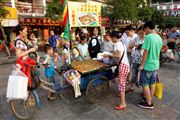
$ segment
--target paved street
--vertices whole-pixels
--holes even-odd
[[[180,64],[174,63],[166,63],[162,65],[162,66],[159,72],[160,78],[164,84],[164,95],[162,100],[157,100],[159,99],[154,98],[155,110],[145,110],[138,107],[137,104],[140,99],[140,89],[137,89],[136,93],[131,95],[126,96],[128,107],[127,111],[117,111],[113,110],[113,107],[118,104],[118,98],[114,95],[116,95],[115,84],[113,83],[110,84],[110,90],[106,99],[99,103],[93,104],[89,104],[86,100],[84,95],[76,100],[73,96],[71,92],[67,91],[63,94],[65,94],[66,101],[59,97],[56,101],[50,102],[47,101],[47,95],[46,91],[38,90],[41,97],[41,109],[36,111],[35,115],[33,116],[32,120],[180,120]],[[1,64],[0,67],[0,120],[16,120],[9,108],[8,104],[5,97],[6,95],[6,90],[8,79],[8,75],[10,74],[12,66],[11,62],[8,64]],[[0,58],[2,59],[3,55],[1,55]],[[42,79],[45,76],[41,75]]]

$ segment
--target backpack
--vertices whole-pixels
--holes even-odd
[[[91,58],[96,58],[98,53],[100,52],[101,46],[98,40],[98,37],[94,37],[96,38],[92,37],[89,42],[88,49],[89,53]],[[92,45],[95,44],[91,42],[94,42],[95,42],[96,40],[96,45]],[[94,40],[95,40],[95,41],[94,41]]]
[[[31,80],[32,80],[31,84],[32,82],[31,87],[28,87],[28,90],[33,90],[37,89],[41,82],[39,76],[39,74],[40,76],[39,71],[37,67],[33,67],[29,68],[31,69]]]

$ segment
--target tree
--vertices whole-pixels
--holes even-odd
[[[61,0],[54,0],[47,5],[46,14],[45,16],[50,18],[55,21],[61,20],[62,18],[62,13],[63,13],[62,9],[63,5],[61,4]],[[72,1],[78,1],[76,0],[69,0]]]
[[[147,7],[143,7],[139,9],[138,10],[138,19],[144,21],[146,21],[151,20],[152,16],[153,16],[154,12],[153,8]]]
[[[6,39],[3,27],[1,23],[4,18],[9,14],[9,11],[5,9],[4,0],[0,0],[0,30],[2,33],[2,40],[1,38],[0,42],[4,47],[5,45],[6,51],[9,57],[12,57],[8,46],[7,43],[7,39]]]
[[[61,19],[62,15],[62,5],[60,4],[60,0],[54,0],[47,5],[46,14],[45,16],[50,18],[56,21]]]
[[[146,4],[144,0],[107,0],[106,2],[106,6],[102,8],[102,16],[105,17],[109,17],[111,20],[116,19],[126,19],[134,21],[138,20],[138,10],[140,7],[144,7]]]

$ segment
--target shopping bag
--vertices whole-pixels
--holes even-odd
[[[7,90],[6,94],[6,98],[9,100],[14,99],[21,99],[25,100],[27,98],[28,94],[27,87],[28,89],[28,77],[19,69],[21,68],[16,66],[15,70],[14,68],[13,70],[10,76],[9,75]]]
[[[161,82],[157,82],[155,86],[155,91],[154,96],[158,98],[158,99],[162,99],[163,93],[163,84]]]

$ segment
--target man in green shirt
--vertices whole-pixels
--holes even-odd
[[[140,72],[141,70],[140,80],[140,84],[143,88],[143,94],[145,95],[144,102],[139,103],[138,106],[143,108],[152,109],[154,108],[152,101],[152,100],[154,93],[155,89],[155,85],[157,78],[157,70],[159,70],[159,61],[160,51],[162,47],[162,41],[161,37],[157,34],[156,35],[155,30],[154,32],[155,26],[152,21],[147,21],[144,26],[144,30],[147,35],[146,36],[143,44],[142,49],[144,49],[144,51],[141,64],[139,68]]]

